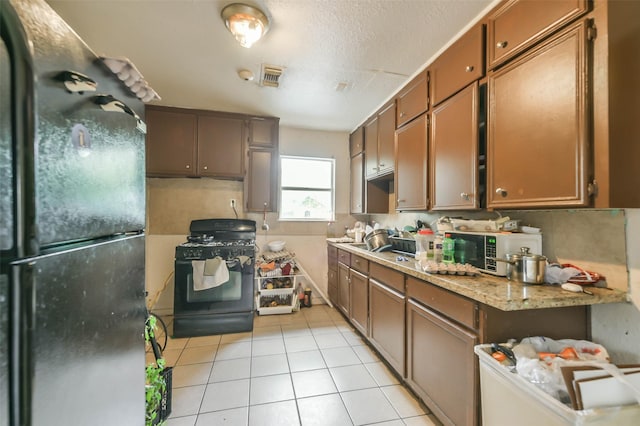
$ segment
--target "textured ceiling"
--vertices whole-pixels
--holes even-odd
[[[250,49],[243,48],[235,41],[220,18],[220,10],[234,0],[48,0],[49,4],[64,18],[98,55],[129,58],[163,99],[153,104],[279,116],[283,125],[313,129],[351,131],[371,114],[453,38],[491,4],[493,0],[280,0],[244,1],[262,9],[271,18],[271,28],[267,35]],[[282,66],[285,70],[278,88],[262,87],[258,84],[262,64]],[[251,82],[242,81],[236,73],[241,69],[250,69],[257,77]],[[335,90],[338,83],[348,83],[343,91]]]

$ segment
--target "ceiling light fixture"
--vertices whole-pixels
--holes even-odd
[[[244,4],[238,3],[234,3],[227,6],[222,10],[221,14],[226,26],[240,44],[244,47],[249,48],[263,36],[269,29],[269,21],[266,15],[260,10],[254,7]]]

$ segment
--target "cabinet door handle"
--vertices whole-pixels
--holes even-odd
[[[468,201],[470,200],[470,195],[468,193],[464,192],[463,191],[460,195],[460,196],[463,200]]]
[[[468,72],[472,72],[474,70],[474,66],[470,65],[468,66],[466,66],[465,71]]]
[[[503,197],[507,197],[508,193],[508,191],[504,188],[497,188],[495,192]]]
[[[502,42],[498,42],[496,45],[497,48],[505,48],[508,44],[508,42],[506,41],[500,41]]]
[[[380,163],[379,166],[379,168],[378,169],[386,166],[385,165],[384,163]]]

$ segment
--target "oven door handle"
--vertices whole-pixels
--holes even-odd
[[[226,260],[226,266],[229,268],[233,268],[237,266],[240,261],[236,258],[237,259]]]

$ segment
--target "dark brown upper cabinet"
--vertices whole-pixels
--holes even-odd
[[[361,125],[350,135],[349,140],[349,144],[350,156],[352,157],[364,151],[364,129]]]
[[[479,156],[478,152],[479,142],[478,134],[479,130],[479,88],[476,82],[434,108],[431,112],[431,131],[429,155],[430,169],[430,191],[431,209],[436,210],[456,210],[475,209],[480,206],[479,193]]]
[[[478,24],[466,33],[456,41],[430,65],[431,105],[435,106],[470,84],[484,76],[484,25]]]
[[[536,48],[488,76],[489,118],[487,163],[487,206],[491,208],[549,207],[574,207],[589,205],[588,180],[590,169],[588,95],[587,21],[581,21],[567,28]]]
[[[394,187],[396,198],[396,210],[400,211],[409,210],[427,210],[428,204],[427,192],[428,188],[428,165],[427,150],[428,128],[428,114],[425,113],[396,131],[395,158],[395,170]]]
[[[197,173],[197,116],[191,112],[174,108],[146,106],[145,115],[147,124],[146,147],[146,172],[148,176],[166,177],[170,176],[183,177],[195,177]]]
[[[364,166],[364,153],[361,152],[350,158],[350,214],[359,214],[366,213],[365,204],[365,197],[364,174],[363,170]]]
[[[528,49],[565,25],[571,22],[588,11],[590,0],[539,1],[535,0],[510,0],[504,2],[488,15],[487,22],[487,34],[488,38],[487,47],[488,68],[493,69]]]
[[[428,71],[424,70],[411,80],[396,96],[396,128],[399,128],[429,109],[429,103],[428,80],[429,76]]]
[[[197,175],[204,177],[233,178],[242,179],[244,175],[244,159],[245,147],[244,143],[246,128],[246,121],[235,117],[229,117],[212,114],[206,114],[200,113],[197,119],[198,126]]]
[[[248,141],[249,145],[254,147],[256,146],[277,148],[279,136],[279,119],[271,117],[249,117],[249,134]]]
[[[369,180],[388,176],[394,172],[394,145],[396,112],[394,99],[383,106],[364,126],[365,134],[365,178]]]

